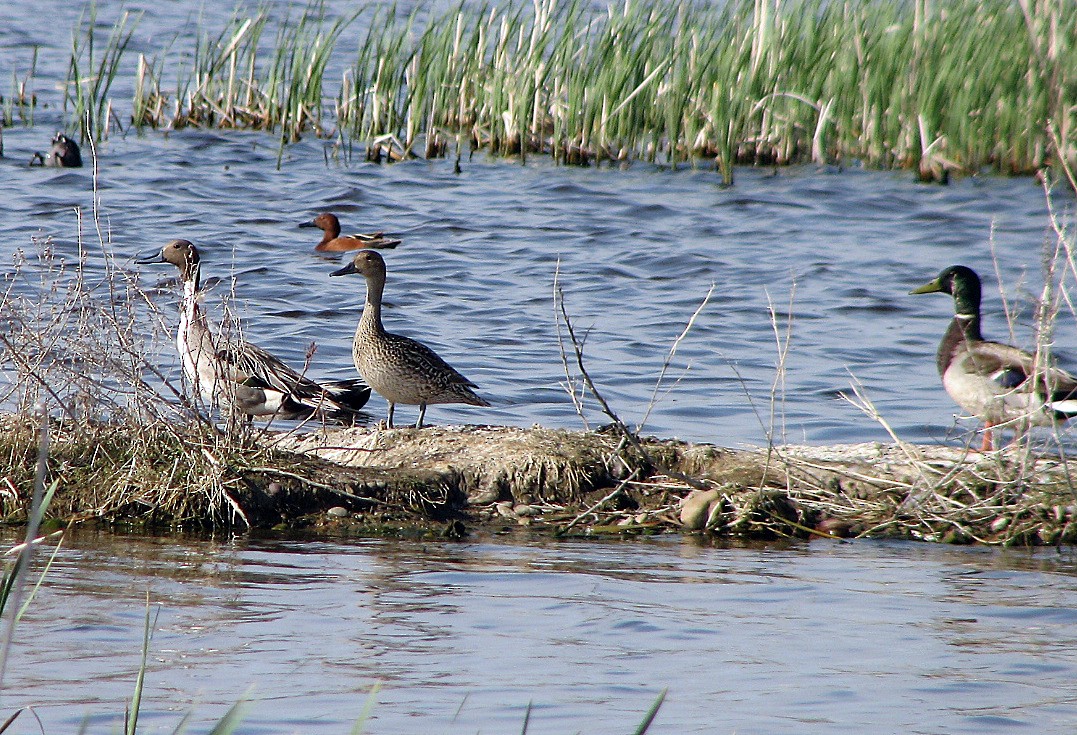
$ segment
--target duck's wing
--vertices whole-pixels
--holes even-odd
[[[1044,403],[1054,410],[1067,414],[1077,414],[1077,378],[1060,368],[1050,366],[1037,368],[1034,356],[1015,347],[997,342],[985,341],[974,343],[960,359],[960,368],[966,373],[975,375],[992,382],[999,394],[1018,392],[1034,394]]]
[[[341,380],[321,384],[301,374],[262,348],[245,341],[236,343],[218,353],[218,358],[233,370],[234,380],[245,386],[281,395],[283,405],[289,406],[290,413],[316,413],[330,420],[351,421],[369,399],[370,388],[360,380]]]
[[[378,249],[391,249],[395,248],[401,243],[401,239],[386,236],[384,232],[379,231],[372,233],[353,233],[347,236],[353,239],[360,241],[364,247]]]
[[[308,390],[319,391],[317,384],[296,371],[265,350],[245,341],[230,342],[218,350],[216,357],[232,371],[232,378],[236,383],[270,389],[283,393],[302,393]]]

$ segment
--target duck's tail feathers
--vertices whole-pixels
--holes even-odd
[[[1054,390],[1048,403],[1048,407],[1055,412],[1061,418],[1068,418],[1073,416],[1077,416],[1077,385],[1066,385],[1064,388]]]
[[[333,404],[340,418],[350,418],[360,411],[366,404],[369,399],[371,392],[371,388],[360,379],[349,379],[348,380],[328,381],[321,383],[329,402]]]

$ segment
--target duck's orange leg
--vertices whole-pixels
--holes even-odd
[[[990,422],[985,422],[985,425],[983,433],[983,441],[981,451],[984,452],[992,451],[994,449],[992,431],[993,424]]]

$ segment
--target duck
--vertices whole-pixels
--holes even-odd
[[[79,147],[75,141],[69,138],[63,132],[57,132],[52,141],[52,145],[48,154],[35,153],[31,159],[30,164],[37,162],[46,167],[82,167],[83,164]]]
[[[322,239],[315,247],[316,252],[342,252],[366,248],[391,249],[400,244],[401,240],[388,237],[382,232],[341,236],[341,228],[339,220],[336,215],[326,212],[318,215],[312,220],[300,224],[299,228],[318,228],[324,231]]]
[[[301,374],[264,350],[246,341],[228,339],[212,328],[199,302],[200,268],[200,251],[189,240],[177,239],[168,243],[155,255],[137,259],[138,264],[170,264],[178,268],[183,289],[177,334],[177,345],[186,378],[204,399],[230,417],[261,418],[280,418],[290,420],[305,420],[310,418],[339,423],[354,423],[370,396],[370,388],[359,379],[317,382]]]
[[[366,279],[366,297],[364,309],[356,330],[353,343],[353,357],[356,368],[365,381],[388,402],[387,428],[393,428],[394,409],[397,404],[418,405],[419,411],[415,429],[422,429],[427,405],[455,403],[484,407],[491,405],[472,390],[478,387],[425,345],[414,339],[386,331],[381,320],[382,300],[386,277],[386,266],[383,257],[374,250],[360,250],[348,264],[329,275],[340,276],[359,273]]]
[[[954,297],[955,315],[938,348],[936,362],[945,390],[961,408],[984,421],[982,452],[993,450],[992,427],[1012,427],[1017,438],[1031,425],[1045,426],[1060,423],[1077,414],[1077,378],[1060,368],[1037,366],[1034,356],[1014,346],[984,339],[981,330],[981,279],[973,269],[961,265],[954,265],[944,269],[935,279],[913,290],[910,294],[945,293]]]

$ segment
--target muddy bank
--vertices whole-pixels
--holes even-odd
[[[148,527],[316,527],[342,532],[463,536],[471,529],[526,526],[548,534],[624,534],[682,532],[758,537],[831,535],[911,538],[959,543],[1050,544],[1077,541],[1077,493],[1065,460],[1016,449],[983,455],[951,448],[876,444],[735,449],[650,438],[630,441],[616,433],[504,427],[431,427],[420,430],[355,428],[303,433],[261,432],[239,441],[208,430],[55,425],[50,428],[47,476],[59,484],[49,515],[59,522],[87,521]],[[39,434],[33,423],[9,417],[0,422],[0,500],[5,518],[18,521],[31,497]]]

